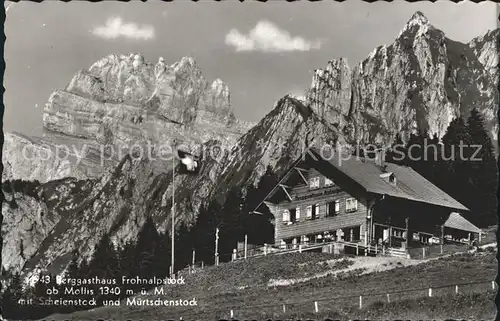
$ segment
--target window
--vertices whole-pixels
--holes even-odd
[[[311,178],[309,182],[310,188],[319,188],[319,180],[320,182],[319,177],[315,177]]]
[[[340,200],[336,200],[327,204],[327,215],[330,216],[334,216],[339,214],[340,210]]]
[[[315,204],[315,209],[313,214],[313,218],[315,218],[319,216],[320,210],[320,206],[319,204]]]
[[[300,218],[300,207],[297,207],[296,210],[296,220],[299,220]]]
[[[333,182],[329,179],[325,177],[325,186],[329,186],[333,185]]]
[[[293,209],[288,210],[290,211],[290,222],[295,222],[296,220],[296,210],[295,208]]]
[[[357,211],[358,206],[357,201],[355,198],[350,198],[346,200],[346,212],[353,212]]]
[[[290,222],[290,214],[289,210],[284,210],[283,213],[283,222],[288,223],[286,222]]]
[[[389,182],[394,185],[396,185],[396,178],[394,174],[392,173],[389,177]]]
[[[312,207],[310,204],[308,207],[307,205],[306,212],[306,219],[312,219]]]

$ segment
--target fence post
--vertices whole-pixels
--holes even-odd
[[[493,291],[495,288],[495,281],[491,281]]]
[[[455,287],[455,294],[458,294],[459,292],[459,288],[457,284]]]
[[[264,243],[264,255],[267,255],[267,243]]]
[[[244,250],[244,258],[246,261],[247,257],[247,253],[248,241],[248,236],[249,235],[245,234]]]
[[[299,253],[302,253],[302,246],[303,245],[299,244]]]
[[[362,297],[360,294],[359,301],[359,309],[362,309]]]
[[[422,258],[425,259],[425,247],[422,247]]]
[[[390,303],[390,295],[388,292],[387,297],[387,302]]]
[[[283,313],[286,313],[286,307],[284,303],[282,307],[283,309]]]
[[[429,288],[428,296],[431,297],[432,297],[432,288]]]
[[[443,254],[443,244],[440,244],[440,254]]]
[[[319,309],[318,308],[318,303],[316,300],[314,303],[315,311],[315,313],[318,313]]]
[[[201,269],[205,268],[204,267],[204,262],[202,260],[201,265]]]
[[[233,310],[230,310],[230,318],[233,318],[234,317],[234,313]]]
[[[219,264],[219,255],[218,251],[219,237],[219,228],[216,228],[215,235],[215,265],[218,266]]]
[[[357,243],[356,246],[356,256],[359,256],[359,247]]]
[[[375,244],[375,255],[379,254],[378,253],[378,246],[379,245]]]
[[[235,249],[233,249],[232,260],[233,261],[235,261],[237,257],[237,250]]]

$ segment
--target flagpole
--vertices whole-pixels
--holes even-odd
[[[172,213],[171,242],[171,275],[175,274],[174,273],[174,260],[175,256],[174,252],[175,246],[174,244],[175,240],[174,234],[175,236],[175,197],[174,199],[175,193],[175,154],[174,152],[175,148],[173,148],[172,155],[172,166],[173,164],[172,173]]]

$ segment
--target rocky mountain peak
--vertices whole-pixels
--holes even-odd
[[[418,38],[426,34],[430,31],[436,31],[437,29],[432,26],[426,16],[421,12],[417,10],[407,22],[399,33],[398,38],[411,37]]]
[[[56,90],[51,96],[44,110],[43,121],[45,138],[58,144],[64,139],[64,143],[93,145],[103,144],[113,146],[130,146],[134,144],[143,144],[170,143],[174,140],[193,147],[213,139],[221,141],[222,145],[232,145],[252,124],[240,121],[235,117],[230,100],[230,92],[228,86],[219,78],[210,83],[203,75],[201,70],[192,57],[184,57],[169,66],[163,57],[159,57],[156,63],[152,63],[145,58],[143,54],[134,52],[127,54],[112,54],[102,58],[91,65],[89,69],[79,71],[64,90]]]
[[[180,61],[174,64],[173,67],[175,69],[188,68],[192,68],[196,67],[196,65],[195,60],[191,57],[186,56],[182,57]]]
[[[341,131],[352,144],[375,143],[385,145],[391,143],[395,134],[407,135],[419,131],[426,131],[441,138],[452,118],[462,115],[466,118],[473,107],[482,112],[489,130],[493,133],[496,120],[493,108],[498,103],[498,92],[494,84],[498,76],[497,69],[491,67],[498,65],[498,55],[495,50],[497,45],[492,41],[477,39],[469,45],[448,39],[442,31],[433,27],[421,12],[416,12],[404,27],[392,44],[379,46],[351,70],[345,59],[337,59],[329,61],[325,69],[315,70],[307,103],[315,113]],[[486,72],[485,67],[490,67],[490,72]],[[495,38],[488,35],[484,39]]]
[[[210,88],[215,97],[222,97],[228,101],[229,102],[230,97],[230,93],[228,85],[223,81],[221,79],[217,79],[212,82]]]
[[[429,21],[425,15],[420,11],[416,11],[408,21],[406,25],[408,26],[408,25],[412,26],[413,25],[420,25],[420,26],[429,24]]]
[[[496,84],[498,84],[499,75],[498,74],[498,70],[500,59],[499,51],[500,35],[500,28],[493,30],[489,30],[485,35],[477,37],[471,40],[468,45],[472,50],[477,57],[479,61],[489,72],[492,76]]]

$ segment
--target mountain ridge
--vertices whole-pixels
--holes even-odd
[[[480,62],[468,44],[464,44],[448,39],[442,31],[432,26],[428,20],[421,12],[416,12],[391,44],[378,46],[366,58],[350,68],[345,58],[330,60],[325,69],[315,69],[311,87],[307,95],[307,103],[312,106],[316,113],[327,119],[345,133],[352,144],[374,143],[386,146],[392,142],[396,134],[405,137],[418,131],[428,131],[430,135],[442,136],[451,119],[468,114],[473,107],[479,109],[485,118],[492,138],[496,136],[497,121],[493,106],[498,106],[498,93],[493,75],[497,73],[491,69],[485,73],[485,65]],[[482,60],[491,65],[499,55],[490,49],[491,45],[488,41],[478,49],[483,56]]]
[[[92,65],[88,73],[77,74],[68,85],[69,90],[86,92],[89,97],[78,96],[84,107],[74,103],[76,98],[66,95],[52,99],[47,108],[44,123],[48,134],[42,139],[58,141],[51,126],[60,134],[84,133],[101,143],[127,142],[130,137],[139,137],[145,141],[153,136],[153,140],[184,141],[189,149],[203,156],[199,174],[194,176],[175,176],[177,224],[194,222],[201,208],[215,199],[222,203],[228,190],[236,186],[255,185],[269,166],[278,174],[282,173],[306,146],[326,144],[348,147],[370,143],[385,145],[392,142],[396,134],[408,135],[423,129],[440,136],[453,117],[465,116],[472,107],[477,107],[487,119],[490,132],[496,136],[495,120],[499,96],[492,71],[495,61],[491,35],[476,38],[473,45],[454,42],[445,37],[444,33],[432,27],[423,14],[415,13],[392,44],[375,48],[368,57],[350,68],[345,58],[331,60],[325,69],[315,70],[311,86],[304,101],[287,95],[276,102],[272,110],[256,124],[239,127],[227,109],[230,105],[229,94],[222,82],[216,80],[209,85],[200,79],[191,59],[169,67],[161,59],[154,66],[136,54],[110,57]],[[51,232],[36,225],[34,216],[28,220],[44,245],[23,234],[18,242],[10,235],[2,251],[3,257],[20,255],[20,244],[30,245],[30,258],[8,265],[13,271],[22,270],[31,276],[39,269],[48,269],[56,274],[64,268],[69,254],[76,249],[85,257],[89,257],[101,234],[111,232],[113,241],[118,245],[135,238],[147,215],[151,215],[161,232],[170,229],[170,214],[172,187],[172,168],[170,163],[127,157],[114,161],[99,174],[84,180],[50,181],[35,189],[46,196],[41,200],[25,200],[26,204],[34,202],[58,219],[50,221]],[[91,115],[100,115],[99,119],[81,118],[79,131],[72,115],[60,118],[57,113],[67,109],[65,98],[71,107]],[[21,211],[3,203],[6,226],[13,227]],[[222,126],[224,131],[213,130],[209,135],[199,135],[197,125],[209,127]],[[74,190],[55,204],[47,202],[58,194],[56,187],[63,191]],[[151,135],[136,129],[142,115],[141,123],[155,129]],[[196,102],[203,116],[199,120],[188,102]],[[159,97],[169,89],[170,97],[185,94],[181,100]],[[180,134],[173,132],[187,121],[192,125]],[[111,136],[100,128],[119,128]],[[205,153],[218,148],[221,154],[214,157]],[[227,129],[239,134],[227,140]],[[160,125],[169,124],[169,131],[161,132]],[[208,100],[203,90],[194,90],[209,87]],[[178,78],[176,85],[163,84]],[[102,85],[102,79],[108,79],[109,87]],[[222,110],[221,115],[213,114],[214,110]],[[166,121],[157,115],[169,116]],[[172,108],[178,112],[168,114]]]

